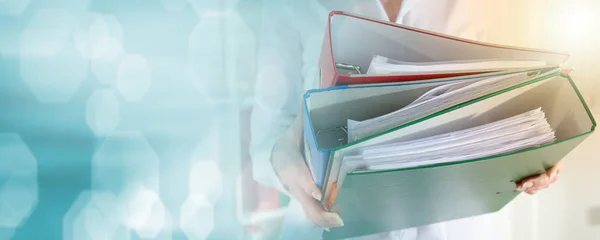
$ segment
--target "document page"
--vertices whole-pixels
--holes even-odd
[[[539,108],[512,117],[483,125],[458,131],[407,141],[387,143],[382,145],[370,146],[358,149],[356,154],[344,156],[338,177],[338,186],[340,186],[346,174],[350,172],[398,169],[435,164],[469,160],[513,152],[552,143],[556,139],[554,130],[550,126],[543,111]]]
[[[483,79],[471,80],[439,86],[429,91],[406,106],[393,112],[374,118],[361,121],[356,121],[349,119],[347,123],[348,129],[348,142],[353,142],[407,123],[460,104],[489,94],[503,90],[527,81],[538,76],[531,76],[531,72],[522,72]]]
[[[416,63],[418,62],[404,62],[377,55],[372,59],[366,74],[394,74],[401,75],[427,73],[464,72],[489,71],[495,71],[519,68],[541,68],[547,65],[546,61],[540,60],[518,60],[496,59],[484,59],[478,60],[456,61],[432,62]]]

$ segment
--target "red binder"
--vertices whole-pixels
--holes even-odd
[[[364,70],[368,69],[369,64],[374,55],[386,56],[400,61],[420,63],[451,61],[495,59],[514,60],[545,60],[548,67],[557,66],[568,58],[570,54],[484,43],[428,31],[339,11],[334,11],[330,13],[320,57],[320,79],[322,88],[342,85],[399,82],[451,77],[482,73],[490,71],[477,71],[445,72],[397,75],[352,74],[346,74],[338,71],[336,64],[346,64],[359,67]]]

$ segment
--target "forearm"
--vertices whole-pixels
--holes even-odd
[[[294,121],[284,133],[280,138],[280,140],[276,144],[275,149],[286,149],[295,150],[301,152],[302,148],[303,134],[303,112],[301,107]]]

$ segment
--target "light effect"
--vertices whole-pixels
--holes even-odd
[[[0,15],[6,15],[13,16],[20,15],[25,9],[27,7],[31,0],[1,0],[0,3]]]
[[[180,12],[187,8],[189,0],[160,0],[167,11],[176,12]]]
[[[107,137],[95,154],[92,159],[92,185],[93,189],[102,190],[110,190],[116,193],[120,193],[127,186],[131,184],[137,184],[145,186],[151,189],[158,190],[159,172],[159,157],[141,134],[134,132],[117,132]]]
[[[37,163],[35,158],[20,137],[16,134],[0,134],[0,154],[2,161],[0,161],[0,192],[0,228],[16,228],[22,225],[26,219],[30,216],[37,204],[38,199],[37,170]]]
[[[150,88],[152,84],[152,70],[145,57],[137,54],[130,54],[123,56],[119,63],[117,70],[117,88],[127,101],[139,101],[143,98]]]
[[[87,101],[86,108],[86,123],[96,135],[107,135],[113,132],[116,128],[119,122],[120,115],[119,110],[119,103],[114,92],[107,89],[99,89],[94,92]]]
[[[191,168],[189,178],[189,194],[200,194],[206,197],[210,201],[214,203],[219,199],[223,191],[223,182],[221,170],[215,160],[220,159],[219,150],[221,146],[219,147],[220,137],[217,130],[218,124],[211,123],[210,130],[207,131],[202,141],[196,146],[191,155],[190,164]]]
[[[63,240],[98,240],[121,239],[126,240],[130,239],[130,234],[128,229],[121,224],[121,220],[124,215],[124,211],[122,207],[118,205],[117,196],[111,192],[103,191],[86,191],[81,193],[75,202],[67,212],[63,218]]]
[[[221,195],[223,190],[222,181],[222,176],[220,170],[217,165],[214,161],[209,160],[207,161],[199,161],[195,164],[193,166],[191,170],[190,175],[189,192],[192,194],[200,194],[205,195],[212,203],[216,202]]]
[[[68,11],[62,10],[40,10],[35,15],[21,36],[21,45],[20,72],[22,77],[38,100],[42,102],[68,102],[80,87],[81,83],[87,78],[89,67],[89,63],[81,58],[70,40],[74,29],[77,23],[75,19]]]
[[[121,25],[115,17],[111,15],[103,15],[95,13],[86,13],[79,16],[79,25],[74,34],[74,41],[77,48],[82,57],[85,59],[108,62],[115,61],[123,52],[123,48],[122,44],[123,38],[123,30]]]
[[[137,232],[140,237],[145,238],[155,238],[161,233],[167,224],[167,211],[156,191],[152,190],[140,185],[133,185],[130,190],[121,193],[121,201],[127,210],[127,214],[124,220],[124,224],[128,227]]]
[[[190,74],[191,79],[200,92],[212,100],[219,100],[228,98],[230,94],[228,80],[225,76],[226,67],[224,61],[224,56],[223,52],[225,47],[223,41],[222,30],[220,26],[220,18],[202,18],[190,35],[189,40],[189,54],[192,67]],[[216,79],[220,79],[220,81],[213,81]]]
[[[31,214],[37,202],[37,186],[35,176],[31,176],[27,179],[21,179],[18,177],[12,176],[4,183],[0,189],[0,227],[15,228],[20,226]]]
[[[190,240],[202,240],[207,239],[214,226],[214,210],[212,205],[204,195],[190,195],[181,207],[180,212],[180,218],[179,225],[181,229]]]
[[[91,70],[96,79],[101,83],[107,85],[112,86],[116,86],[117,78],[117,64],[119,59],[111,62],[95,60],[91,61]]]
[[[67,10],[55,9],[44,9],[36,12],[26,28],[22,31],[21,38],[20,49],[23,58],[40,57],[51,57],[56,55],[63,50],[62,49],[71,45],[70,39],[74,30],[77,25],[77,21],[73,15]]]
[[[254,76],[255,61],[244,61],[244,59],[255,59],[255,39],[254,35],[235,12],[228,11],[221,14],[215,14],[203,15],[199,23],[190,34],[189,39],[189,61],[191,65],[191,70],[189,74],[189,78],[203,95],[209,100],[213,102],[221,102],[231,100],[241,91],[240,86],[246,85],[246,89],[249,84],[240,84],[240,82],[249,81],[247,76]],[[220,79],[220,81],[215,81],[215,79]]]
[[[558,16],[557,23],[558,24],[553,27],[560,32],[560,34],[573,40],[583,40],[580,38],[589,38],[593,34],[598,34],[594,31],[592,31],[600,19],[599,17],[595,17],[597,13],[592,12],[593,9],[587,8],[580,5],[576,5],[572,6],[571,5]]]
[[[20,70],[22,79],[25,81],[37,99],[41,102],[68,102],[79,89],[83,81],[87,78],[89,71],[89,66],[88,62],[80,58],[73,46],[69,46],[64,47],[64,51],[52,57],[28,58],[21,58]]]
[[[254,101],[261,111],[273,111],[270,113],[280,114],[276,111],[280,111],[291,100],[289,96],[293,96],[293,93],[289,92],[294,88],[288,85],[287,81],[271,81],[274,79],[285,79],[285,75],[284,71],[280,66],[274,65],[262,67],[258,74],[256,80],[255,94]],[[272,89],[278,89],[278,91],[272,91]]]

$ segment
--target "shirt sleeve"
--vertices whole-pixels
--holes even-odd
[[[267,186],[274,187],[285,193],[271,163],[271,154],[276,141],[283,134],[296,118],[301,103],[302,87],[302,49],[300,35],[295,23],[295,14],[290,8],[290,4],[280,0],[268,0],[263,2],[257,68],[258,72],[255,85],[254,103],[251,118],[251,132],[250,153],[253,165],[253,175],[255,180]]]

